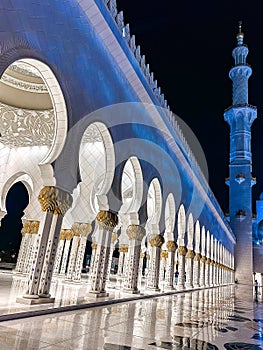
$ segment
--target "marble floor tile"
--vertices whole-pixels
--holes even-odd
[[[226,286],[201,290],[189,291],[167,295],[163,294],[145,299],[139,299],[135,296],[128,301],[116,304],[102,305],[101,301],[113,301],[118,297],[126,297],[122,293],[111,290],[110,297],[97,301],[97,307],[85,308],[0,322],[0,350],[29,350],[48,349],[59,350],[63,349],[100,350],[161,350],[165,349],[178,350],[221,350],[230,349],[263,350],[263,306],[261,302],[247,302],[235,298],[235,286]],[[60,281],[52,284],[53,292],[58,294],[55,304],[32,307],[25,305],[16,305],[16,295],[22,292],[25,281],[14,279],[7,274],[2,276],[0,272],[0,314],[15,314],[22,311],[26,312],[44,309],[48,312],[57,308],[62,311],[65,305],[79,305],[88,304],[95,301],[87,297],[88,283],[76,286],[63,285]]]

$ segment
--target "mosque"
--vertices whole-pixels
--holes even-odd
[[[115,0],[26,1],[14,0],[8,5],[0,2],[2,17],[7,19],[1,23],[0,58],[0,132],[1,162],[0,193],[1,219],[7,214],[6,199],[11,188],[17,183],[23,184],[29,196],[29,203],[24,212],[19,253],[13,275],[26,278],[27,286],[19,298],[20,303],[51,303],[54,299],[50,290],[52,280],[59,279],[67,283],[79,283],[88,275],[90,287],[89,294],[95,298],[107,296],[107,284],[114,280],[116,287],[128,293],[157,293],[161,289],[169,291],[212,287],[237,283],[241,292],[252,297],[255,277],[263,285],[262,245],[263,239],[263,196],[257,202],[257,217],[252,214],[252,187],[256,181],[252,176],[251,147],[251,126],[257,115],[257,109],[248,103],[248,80],[253,71],[246,61],[248,51],[240,24],[236,45],[232,53],[235,63],[228,73],[233,83],[233,104],[223,114],[230,128],[229,178],[225,181],[229,187],[230,209],[228,217],[223,213],[184,136],[174,115],[130,30],[129,24],[125,24],[123,12],[118,12]]]

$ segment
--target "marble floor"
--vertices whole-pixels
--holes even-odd
[[[263,349],[263,303],[253,301],[249,302],[237,298],[235,292],[236,286],[230,286],[170,294],[161,294],[157,296],[135,296],[125,300],[125,295],[115,294],[112,290],[106,304],[100,301],[94,303],[85,297],[86,289],[85,285],[69,287],[58,283],[52,284],[53,292],[59,288],[65,298],[63,302],[57,298],[55,305],[42,305],[42,310],[47,310],[46,315],[37,316],[35,312],[40,310],[41,306],[16,305],[15,298],[23,289],[21,280],[14,279],[9,274],[0,274],[0,316],[9,315],[11,320],[6,321],[0,319],[0,350],[26,350],[49,349],[60,350],[64,349],[111,350],[130,350],[194,349],[198,350],[235,349]],[[12,319],[12,315],[16,315],[28,312],[29,317],[24,317],[17,319]],[[78,305],[83,308],[66,311],[68,306]],[[117,297],[123,298],[123,303],[113,304]],[[47,313],[55,309],[63,312]],[[93,306],[88,308],[84,308],[85,304]],[[66,287],[67,293],[62,289]]]

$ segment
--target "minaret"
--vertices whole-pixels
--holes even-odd
[[[244,292],[248,296],[252,296],[253,272],[252,224],[252,187],[255,182],[252,177],[251,173],[252,169],[251,144],[251,126],[257,115],[257,108],[248,104],[248,80],[252,73],[251,67],[246,62],[246,58],[249,50],[243,42],[244,36],[241,28],[242,22],[239,22],[239,31],[237,35],[237,44],[232,53],[235,63],[234,67],[230,69],[229,76],[233,83],[233,88],[232,105],[224,112],[224,118],[230,126],[230,143],[229,186],[229,200],[230,224],[237,240],[235,251],[235,277],[238,281],[239,290]]]

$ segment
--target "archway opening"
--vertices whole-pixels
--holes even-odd
[[[6,205],[7,213],[1,222],[0,233],[0,254],[1,262],[10,263],[16,263],[20,245],[22,236],[21,237],[22,221],[21,219],[24,214],[24,210],[27,206],[29,202],[29,196],[27,190],[25,186],[22,182],[16,182],[9,190],[7,194],[6,201]]]

